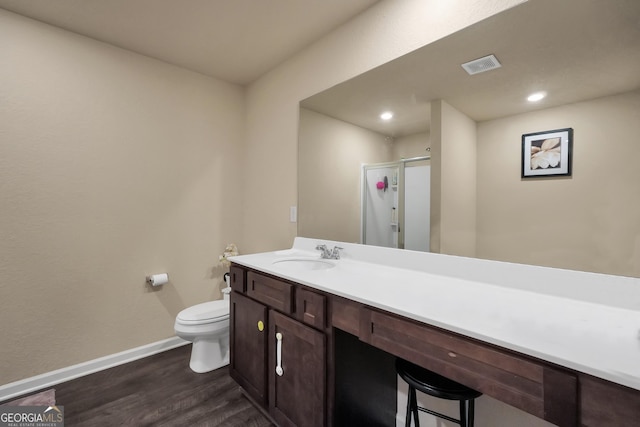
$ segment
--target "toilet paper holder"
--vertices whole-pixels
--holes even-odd
[[[146,282],[150,285],[155,287],[156,286],[160,286],[166,284],[168,281],[168,275],[167,273],[163,273],[161,274],[155,274],[147,276],[146,277]]]

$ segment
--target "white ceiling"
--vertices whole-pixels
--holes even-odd
[[[380,0],[0,0],[1,8],[142,54],[233,83],[244,84],[250,83],[286,59],[368,8]]]
[[[587,100],[640,88],[640,0],[531,0],[508,10],[302,101],[303,107],[394,137],[427,131],[429,127],[430,101],[441,98],[476,121],[483,121],[539,109]],[[502,68],[470,76],[462,69],[461,64],[494,53],[502,64]],[[539,103],[531,104],[524,99],[534,91],[547,91],[549,96]],[[387,108],[396,114],[390,122],[382,122],[378,115]]]

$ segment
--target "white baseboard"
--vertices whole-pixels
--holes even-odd
[[[0,386],[0,402],[14,398],[83,376],[140,359],[146,357],[191,343],[182,339],[177,336],[163,340],[85,362],[10,383]]]

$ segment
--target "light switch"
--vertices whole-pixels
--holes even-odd
[[[292,223],[296,223],[297,221],[297,206],[291,206],[290,209],[290,222]]]

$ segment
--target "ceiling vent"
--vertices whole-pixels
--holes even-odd
[[[501,67],[501,65],[497,58],[493,55],[490,55],[462,64],[462,66],[469,75],[472,75],[492,70]]]

